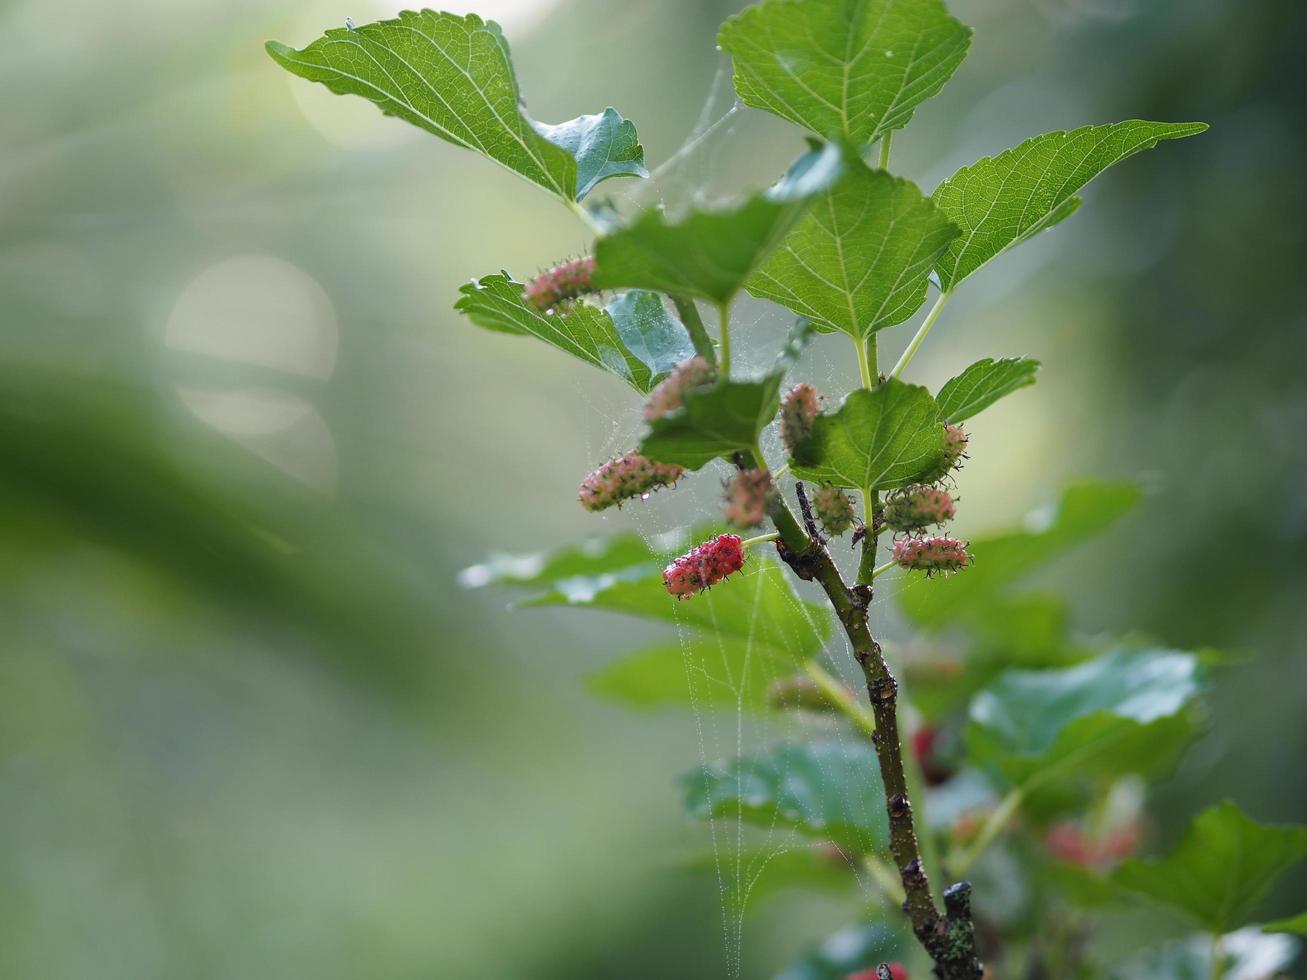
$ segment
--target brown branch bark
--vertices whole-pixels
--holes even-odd
[[[970,884],[962,881],[945,890],[943,915],[936,906],[919,848],[906,781],[897,718],[897,685],[868,624],[868,609],[874,593],[869,583],[848,587],[820,538],[806,535],[780,498],[774,500],[770,514],[781,536],[777,546],[781,557],[801,579],[818,582],[825,592],[851,644],[853,654],[863,672],[876,725],[873,739],[884,783],[890,834],[890,850],[906,893],[903,907],[917,938],[935,963],[934,973],[942,980],[982,980],[983,966],[977,954],[975,932],[970,910]],[[801,483],[796,490],[807,521],[809,516],[806,493]],[[875,540],[866,543],[874,558]]]

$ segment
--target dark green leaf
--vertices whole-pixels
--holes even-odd
[[[657,564],[662,554],[644,537],[632,532],[605,538],[596,538],[549,553],[538,553],[526,555],[494,555],[486,561],[463,570],[459,575],[459,584],[466,588],[477,588],[494,584],[525,587],[550,585],[562,579],[616,572],[633,566]]]
[[[721,766],[712,766],[682,776],[686,813],[699,818],[734,817],[765,827],[791,827],[806,835],[830,841],[859,853],[874,850],[888,839],[883,786],[874,749],[864,741],[830,742],[780,745],[759,754],[740,758]]]
[[[716,458],[738,452],[750,452],[757,443],[761,433],[775,417],[779,407],[782,375],[777,373],[755,382],[726,382],[686,392],[683,409],[652,421],[649,433],[640,443],[640,452],[650,459],[695,470]]]
[[[702,709],[710,707],[761,712],[768,710],[767,689],[772,682],[802,669],[802,657],[815,651],[799,648],[791,652],[726,637],[704,636],[624,657],[593,675],[589,686],[594,693],[633,707],[649,709],[666,707]]]
[[[735,207],[719,211],[695,211],[673,224],[658,210],[647,211],[628,227],[600,239],[596,245],[596,269],[594,280],[598,288],[641,288],[669,294],[697,297],[719,305],[729,301],[802,215],[814,197],[838,177],[844,166],[843,154],[837,147],[828,147],[814,159],[806,159],[771,191],[753,194]]]
[[[625,579],[617,575],[571,579],[561,583],[556,591],[523,604],[529,606],[562,605],[584,606],[661,620],[740,639],[793,656],[809,656],[820,650],[831,629],[828,608],[800,601],[793,593],[786,574],[774,561],[751,554],[743,570],[708,591],[687,600],[678,600],[667,593],[660,573]]]
[[[985,358],[971,365],[961,374],[947,382],[937,396],[942,422],[957,423],[973,416],[1006,395],[1035,383],[1035,375],[1040,366],[1040,361],[1022,357],[1006,357],[996,361],[991,358]]]
[[[1031,516],[1021,529],[971,541],[970,550],[976,561],[966,574],[933,582],[930,588],[903,590],[898,597],[905,615],[919,626],[931,629],[988,618],[1001,630],[1001,619],[993,619],[994,601],[1006,587],[1039,566],[1102,531],[1136,506],[1142,496],[1138,487],[1130,484],[1085,483],[1068,486],[1057,506]]]
[[[725,21],[719,33],[718,45],[733,56],[735,88],[744,104],[767,110],[810,130],[818,136],[863,144],[908,124],[917,106],[940,91],[967,53],[971,31],[950,17],[939,0],[766,0]]]
[[[609,106],[600,114],[584,115],[558,125],[534,124],[537,132],[572,155],[577,165],[575,199],[581,200],[600,182],[614,176],[648,177],[643,152],[634,124]]]
[[[694,354],[685,328],[669,313],[657,295],[637,291],[620,296],[605,310],[581,302],[564,312],[540,311],[523,298],[523,285],[501,272],[464,285],[455,308],[469,317],[476,325],[500,332],[529,335],[619,377],[644,395],[678,362]]]
[[[1307,857],[1307,827],[1258,824],[1250,819],[1233,803],[1228,801],[1200,813],[1175,851],[1161,860],[1131,860],[1118,867],[1111,878],[1118,885],[1172,909],[1209,931],[1224,933],[1248,923],[1274,880]]]
[[[955,173],[938,187],[932,197],[939,208],[963,231],[936,265],[942,289],[951,290],[996,255],[1067,218],[1079,206],[1074,194],[1109,167],[1164,140],[1193,136],[1209,128],[1204,123],[1165,123],[1133,120],[1037,136],[992,158],[985,158]]]
[[[840,180],[819,195],[812,206],[746,286],[753,295],[774,301],[811,320],[821,328],[838,330],[857,338],[908,319],[922,304],[933,264],[959,232],[910,181],[899,179],[854,160]]]
[[[1165,650],[1115,651],[1063,670],[1008,671],[972,701],[966,739],[969,757],[977,764],[999,772],[1014,785],[1048,781],[1072,770],[1078,775],[1106,772],[1114,775],[1132,772],[1155,774],[1169,769],[1192,730],[1187,711],[1206,685],[1204,673],[1194,654]]]
[[[811,437],[796,450],[793,470],[798,478],[850,488],[887,489],[911,484],[937,465],[942,455],[942,430],[936,402],[926,389],[891,379],[873,390],[857,389],[846,398],[837,412],[817,417]]]
[[[1267,924],[1263,927],[1263,931],[1270,933],[1291,933],[1302,936],[1307,936],[1307,911],[1294,917],[1275,921]]]
[[[397,116],[450,142],[477,151],[515,173],[569,201],[577,200],[598,181],[620,173],[644,175],[642,153],[632,125],[610,110],[553,127],[538,125],[525,114],[506,42],[497,23],[476,17],[426,10],[401,12],[397,18],[352,28],[335,28],[300,51],[277,42],[268,42],[267,49],[275,61],[294,74],[325,85],[334,93],[360,95],[376,104],[385,114]]]

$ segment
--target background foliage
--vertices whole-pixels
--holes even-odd
[[[559,616],[547,608],[503,617],[500,596],[455,589],[455,571],[482,554],[561,543],[595,528],[570,498],[578,476],[629,437],[610,422],[629,395],[621,384],[527,343],[467,328],[450,307],[462,283],[501,265],[528,271],[586,242],[544,196],[471,157],[284,75],[260,48],[267,36],[307,43],[324,25],[394,13],[337,4],[14,3],[0,9],[12,47],[0,70],[16,93],[0,116],[0,296],[0,512],[0,975],[17,977],[720,976],[718,903],[700,879],[671,870],[684,827],[669,778],[696,749],[682,718],[632,720],[586,694],[586,676],[609,661],[616,620]],[[916,363],[936,385],[990,349],[1022,350],[1046,363],[1040,384],[974,421],[980,452],[967,469],[967,511],[1014,520],[1076,474],[1145,478],[1155,492],[1109,536],[1053,566],[1056,580],[1076,583],[1076,624],[1088,633],[1132,622],[1178,646],[1209,644],[1256,655],[1216,684],[1212,732],[1161,790],[1160,853],[1218,785],[1261,821],[1300,819],[1307,807],[1299,760],[1303,745],[1302,570],[1290,561],[1307,536],[1301,327],[1303,108],[1294,83],[1305,18],[1297,4],[1120,0],[960,0],[950,7],[977,32],[956,84],[917,111],[922,123],[895,142],[895,167],[929,188],[960,165],[1073,121],[1206,118],[1214,129],[1163,160],[1147,154],[1088,190],[1095,202],[1037,248],[1006,257],[955,301]],[[503,19],[533,115],[560,120],[611,102],[636,119],[651,164],[675,151],[724,77],[710,38],[737,3],[563,1],[557,4],[476,4]],[[684,164],[723,193],[767,182],[794,154],[784,123],[753,112],[736,116]],[[780,900],[746,936],[745,975],[762,976],[833,926],[819,903]],[[1287,913],[1306,904],[1290,883],[1274,899]],[[857,367],[830,360],[847,388]]]

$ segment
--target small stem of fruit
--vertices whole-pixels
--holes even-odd
[[[703,358],[714,369],[717,365],[716,351],[693,299],[682,295],[672,295],[671,300],[692,341],[696,354]]]
[[[887,132],[881,139],[880,143],[879,166],[880,170],[888,170],[892,140],[892,132]]]
[[[964,874],[994,841],[1011,820],[1023,801],[1023,789],[1015,788],[1008,793],[999,804],[989,815],[971,844],[956,861],[950,869],[952,873],[960,876]]]
[[[772,532],[745,539],[741,544],[742,549],[747,549],[751,546],[758,544],[770,542],[777,540],[780,536],[779,532]]]
[[[805,671],[831,703],[835,707],[848,717],[865,735],[870,736],[875,732],[875,720],[869,709],[863,706],[856,698],[838,679],[833,676],[814,658],[809,658],[804,663]]]
[[[895,567],[896,563],[895,561],[891,560],[874,568],[872,575],[873,579]]]
[[[731,353],[729,317],[730,319],[730,301],[719,304],[720,342],[719,365],[719,383],[725,383],[729,380]]]

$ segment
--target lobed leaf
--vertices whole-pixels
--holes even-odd
[[[974,763],[1002,774],[1011,784],[1046,783],[1067,773],[1086,774],[1160,773],[1170,768],[1194,730],[1188,710],[1206,686],[1205,672],[1194,654],[1168,650],[1114,651],[1062,670],[1008,671],[973,699],[966,734],[967,753]]]
[[[779,407],[783,374],[775,373],[757,382],[724,382],[685,393],[682,410],[651,421],[649,432],[641,442],[639,451],[650,459],[695,470],[714,459],[737,452],[751,452],[763,430],[775,417]]]
[[[658,295],[636,290],[617,297],[605,310],[579,301],[565,312],[541,311],[525,300],[522,285],[503,272],[463,285],[455,308],[479,326],[499,332],[531,336],[619,377],[641,394],[647,394],[680,361],[693,355],[693,347],[685,327],[669,312]]]
[[[644,176],[643,153],[632,125],[611,109],[555,126],[537,124],[525,114],[506,41],[498,24],[477,17],[425,10],[401,12],[397,18],[361,26],[332,29],[300,51],[275,41],[265,45],[273,60],[292,73],[322,84],[337,94],[360,95],[375,103],[385,114],[396,116],[456,145],[476,151],[500,165],[568,201],[579,200],[602,179],[622,174]]]
[[[1035,376],[1040,366],[1040,361],[1023,357],[1006,357],[996,361],[991,358],[985,358],[971,365],[962,373],[946,383],[937,396],[942,422],[957,423],[974,416],[1006,395],[1035,383]]]
[[[935,189],[933,201],[962,232],[935,266],[942,289],[951,290],[994,257],[1070,216],[1080,205],[1075,193],[1109,167],[1164,140],[1181,138],[1201,133],[1209,127],[1202,123],[1165,123],[1131,120],[1119,123],[1085,127],[1069,132],[1056,132],[1034,137],[1014,148],[961,169]]]
[[[932,266],[959,232],[911,182],[871,168],[856,159],[848,162],[845,176],[819,194],[813,204],[745,287],[756,297],[772,300],[811,320],[821,329],[840,331],[858,338],[908,319],[923,303]]]
[[[670,294],[698,297],[720,306],[730,301],[821,191],[839,176],[844,166],[842,151],[833,146],[802,159],[781,182],[767,192],[754,193],[734,207],[716,211],[693,211],[676,222],[670,222],[660,210],[647,210],[630,225],[598,240],[594,281],[598,289],[639,288]]]
[[[727,816],[765,827],[786,827],[860,853],[873,850],[888,840],[888,825],[884,802],[884,790],[874,749],[865,741],[781,744],[767,751],[689,773],[680,779],[685,793],[684,807],[687,814],[702,819]]]
[[[940,91],[966,55],[972,31],[949,16],[941,0],[763,0],[724,22],[718,34],[718,46],[733,56],[735,88],[744,104],[778,114],[823,138],[838,138],[856,145],[868,143],[908,124],[917,106]]]
[[[937,465],[942,455],[942,431],[937,404],[926,390],[891,378],[873,390],[858,389],[848,395],[837,412],[816,417],[811,437],[796,449],[793,462],[795,477],[850,488],[888,489],[911,484]]]
[[[1307,857],[1307,827],[1259,824],[1250,819],[1233,803],[1228,801],[1199,813],[1176,850],[1161,860],[1130,860],[1117,867],[1111,879],[1118,886],[1173,909],[1210,932],[1224,933],[1250,922],[1257,906],[1275,879]]]

